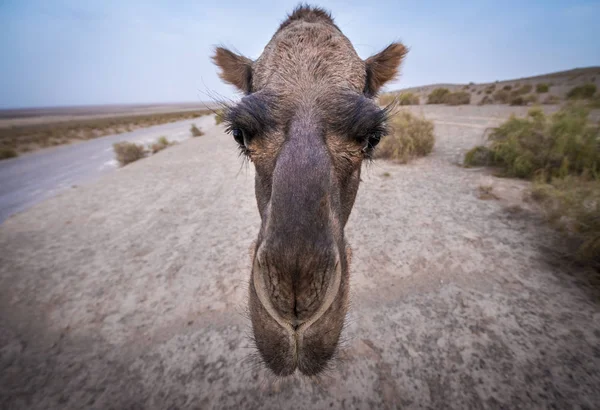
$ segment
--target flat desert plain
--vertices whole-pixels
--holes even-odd
[[[473,106],[422,106],[405,108],[434,120],[437,141],[432,155],[403,165],[378,160],[365,167],[357,201],[346,230],[353,251],[351,305],[340,353],[327,374],[316,380],[295,376],[281,381],[269,375],[255,360],[245,308],[250,263],[248,252],[260,224],[253,193],[253,168],[239,160],[233,140],[216,124],[206,128],[204,137],[191,139],[76,188],[64,192],[6,220],[0,227],[0,409],[147,409],[212,408],[321,409],[426,408],[479,409],[596,408],[600,402],[600,284],[594,273],[556,258],[553,249],[559,234],[547,226],[532,204],[522,199],[528,189],[527,182],[496,178],[484,169],[466,169],[458,165],[465,151],[481,142],[484,130],[503,121],[512,111],[523,116],[527,107]],[[492,186],[498,199],[480,199],[479,186]]]

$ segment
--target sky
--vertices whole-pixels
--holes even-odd
[[[215,97],[235,98],[237,94],[232,86],[222,83],[210,58],[215,45],[225,45],[253,59],[257,58],[279,25],[299,1],[193,0],[0,0],[0,108],[142,103],[197,102],[208,101]],[[392,0],[377,1],[324,0],[310,3],[330,10],[337,24],[351,41],[362,58],[367,58],[394,41],[401,41],[410,48],[400,78],[387,86],[387,90],[437,83],[485,82],[515,78],[574,68],[600,65],[600,1],[515,1],[511,0],[445,1]]]

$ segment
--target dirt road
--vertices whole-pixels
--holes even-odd
[[[112,171],[117,167],[112,146],[114,142],[127,141],[147,145],[153,143],[161,136],[165,136],[171,141],[178,142],[189,138],[191,123],[201,127],[215,122],[213,116],[205,116],[199,118],[154,126],[120,134],[107,136],[83,142],[40,151],[0,162],[0,223],[14,213],[25,209],[74,185],[92,181],[102,175]]]
[[[587,271],[557,262],[548,251],[556,235],[533,213],[507,205],[519,201],[524,183],[499,181],[478,170],[467,170],[454,165],[463,152],[480,141],[482,131],[512,110],[507,107],[418,107],[436,121],[437,142],[433,155],[403,166],[378,161],[367,168],[346,233],[353,249],[351,308],[340,357],[329,373],[318,382],[299,378],[276,381],[254,364],[244,308],[249,265],[248,250],[259,226],[253,191],[253,170],[239,161],[233,141],[216,126],[203,137],[190,140],[48,200],[0,224],[0,409],[89,409],[266,408],[271,409],[476,408],[595,408],[600,401],[600,286]],[[506,195],[507,200],[480,200],[477,191],[482,182],[496,184]]]

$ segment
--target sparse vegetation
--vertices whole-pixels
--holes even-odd
[[[510,91],[512,88],[512,86],[510,85],[504,85],[502,89],[506,91]]]
[[[432,150],[435,142],[433,122],[424,118],[420,118],[406,111],[402,111],[392,117],[390,121],[392,132],[383,139],[375,151],[375,158],[381,158],[390,159],[401,162],[406,162],[413,158],[428,155]]]
[[[491,132],[489,138],[491,142],[489,149],[491,157],[487,158],[490,162],[503,168],[505,175],[527,178],[542,174],[545,178],[562,177],[569,175],[588,175],[600,178],[600,148],[597,142],[600,138],[600,127],[588,124],[588,111],[580,105],[571,105],[550,116],[545,115],[540,108],[531,108],[526,118],[518,118],[514,116]]]
[[[483,200],[498,199],[498,197],[493,191],[493,186],[491,185],[480,185],[478,189],[478,198]]]
[[[494,101],[490,96],[486,95],[480,100],[479,105],[484,105],[493,104],[494,102]]]
[[[508,91],[503,89],[504,90],[499,90],[494,93],[493,97],[495,102],[502,104],[505,104],[509,102],[510,94]]]
[[[507,122],[492,130],[489,136],[490,146],[477,146],[465,154],[464,164],[468,166],[479,165],[493,165],[498,167],[504,176],[511,176],[535,180],[532,197],[540,202],[549,220],[576,240],[577,246],[574,256],[580,261],[600,267],[600,144],[600,126],[588,122],[588,110],[580,104],[570,104],[551,116],[547,116],[540,108],[531,108],[526,118],[511,117]]]
[[[510,105],[513,106],[521,106],[526,104],[524,97],[520,96],[513,96],[510,101]]]
[[[542,206],[546,216],[551,223],[574,240],[573,253],[574,258],[580,262],[593,265],[597,268],[600,267],[600,181],[578,177],[554,178],[550,183],[536,183],[532,191],[532,197],[538,201]]]
[[[204,134],[204,132],[199,129],[195,124],[192,124],[190,130],[191,133],[193,137],[197,137],[205,135]]]
[[[19,155],[18,154],[14,149],[7,147],[0,147],[0,160],[17,157]]]
[[[156,141],[158,142],[153,143],[150,148],[153,154],[154,154],[174,144],[174,143],[169,141],[166,136],[162,136]]]
[[[132,162],[136,161],[145,157],[147,153],[143,145],[127,142],[113,143],[113,149],[115,153],[118,162],[122,167]]]
[[[37,148],[41,148],[64,144],[77,140],[87,140],[113,134],[118,134],[140,128],[188,119],[197,118],[208,113],[208,111],[181,111],[177,112],[120,116],[89,119],[72,120],[59,122],[39,124],[22,125],[0,128],[0,145],[18,152],[25,152]]]
[[[549,85],[545,83],[538,83],[536,86],[536,91],[538,94],[547,93],[549,90]]]
[[[449,93],[450,95],[450,93],[449,89],[445,88],[435,88],[429,95],[427,100],[427,104],[442,104],[446,103],[446,98]]]
[[[458,105],[470,104],[471,96],[472,95],[468,92],[462,91],[458,91],[456,92],[450,93],[446,95],[445,100],[446,104],[455,106]]]
[[[572,99],[591,99],[596,92],[597,88],[595,84],[589,83],[583,85],[572,88],[567,94],[567,98]]]
[[[549,96],[548,94],[542,102],[544,104],[549,104],[547,105],[553,104],[557,104],[560,102],[560,98],[558,96],[550,94]]]
[[[410,92],[403,92],[405,93],[400,93],[398,96],[398,101],[399,105],[403,106],[410,105],[419,105],[420,101],[418,95],[414,94]]]

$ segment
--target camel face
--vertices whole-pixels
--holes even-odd
[[[227,109],[225,119],[229,130],[256,170],[255,189],[261,224],[253,254],[249,296],[249,309],[256,345],[266,366],[278,375],[290,375],[298,368],[304,375],[315,375],[324,370],[336,351],[348,306],[350,252],[344,237],[344,228],[350,215],[360,182],[361,165],[385,134],[387,111],[378,107],[372,99],[384,84],[396,76],[399,64],[406,53],[405,46],[396,43],[364,61],[360,58],[349,41],[335,24],[328,13],[318,8],[302,7],[296,9],[280,27],[257,60],[253,61],[222,48],[217,49],[213,60],[221,69],[221,78],[246,94],[238,104]]]

